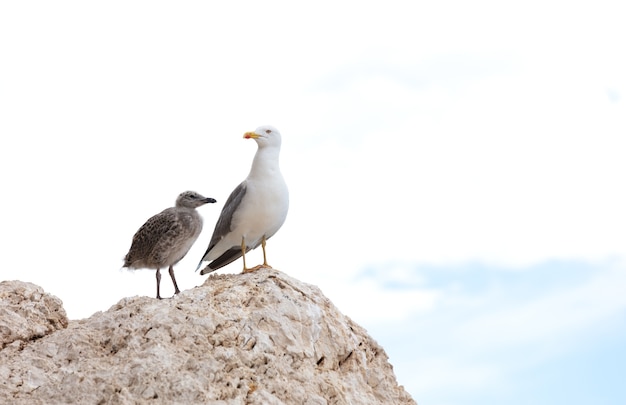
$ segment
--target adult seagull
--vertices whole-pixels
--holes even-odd
[[[278,130],[271,126],[261,126],[253,132],[246,132],[243,138],[255,140],[258,146],[249,174],[245,180],[237,186],[226,201],[216,225],[208,247],[197,268],[201,268],[202,262],[211,261],[201,272],[202,276],[229,264],[243,256],[243,273],[249,272],[268,266],[266,252],[266,241],[278,231],[285,221],[289,206],[289,196],[288,189],[280,170],[279,159],[281,144],[281,136]],[[249,269],[246,265],[245,253],[260,246],[262,246],[264,263]]]

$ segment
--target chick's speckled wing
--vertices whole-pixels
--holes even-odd
[[[177,212],[175,220],[163,225],[162,234],[156,244],[152,253],[153,260],[168,266],[175,264],[184,257],[199,234],[201,230],[201,223],[197,225],[194,219],[193,212]]]
[[[125,267],[131,266],[136,263],[139,266],[156,266],[157,264],[153,255],[157,246],[162,243],[163,236],[167,234],[176,234],[176,214],[173,208],[169,208],[148,219],[139,229],[135,234],[129,251],[125,258]]]

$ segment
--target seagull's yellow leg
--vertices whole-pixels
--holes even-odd
[[[266,245],[266,241],[265,234],[262,239],[262,248],[264,260],[263,267],[267,267],[271,268],[272,267],[268,265],[266,257],[266,248],[265,250]]]
[[[245,257],[246,249],[245,240],[243,236],[242,237],[241,247],[243,262],[243,273],[247,273],[249,271],[246,266],[246,262]]]
[[[267,262],[266,256],[266,252],[265,248],[266,244],[266,240],[265,236],[263,236],[261,246],[262,246],[264,261],[262,265],[258,265],[244,271],[245,273],[252,272],[258,270],[262,268],[272,268]]]

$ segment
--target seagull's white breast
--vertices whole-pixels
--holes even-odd
[[[289,206],[289,196],[287,187],[281,174],[277,173],[272,176],[270,182],[267,178],[262,181],[254,179],[247,179],[247,192],[241,203],[240,209],[234,215],[232,224],[233,236],[237,238],[236,243],[241,243],[241,237],[243,236],[248,247],[255,248],[260,245],[263,235],[268,239],[278,231],[285,221]]]

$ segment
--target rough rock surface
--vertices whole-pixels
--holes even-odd
[[[26,343],[43,337],[57,330],[67,327],[68,320],[60,299],[44,292],[42,288],[31,283],[19,281],[2,281],[0,285],[0,349],[10,346],[12,348],[21,349]]]
[[[171,299],[161,300],[145,297],[125,298],[105,312],[99,312],[86,319],[70,322],[67,328],[57,330],[16,350],[0,350],[0,403],[33,404],[71,403],[110,404],[163,403],[188,404],[416,404],[397,382],[384,350],[359,326],[338,311],[318,288],[301,282],[275,270],[264,269],[250,274],[213,275],[201,286],[185,291]],[[56,327],[64,324],[60,321],[51,322]],[[0,324],[4,324],[4,312]]]

